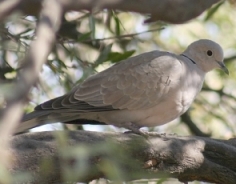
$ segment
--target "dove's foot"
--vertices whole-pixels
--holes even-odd
[[[145,138],[148,138],[149,137],[148,132],[140,131],[142,130],[136,131],[131,130],[123,132],[126,134],[130,134],[130,133],[139,135]]]
[[[148,136],[148,132],[141,131],[139,126],[138,126],[135,124],[131,123],[127,123],[124,127],[130,130],[131,131],[127,131],[123,133],[132,133],[143,136],[143,137],[147,138]]]

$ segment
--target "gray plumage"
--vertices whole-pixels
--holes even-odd
[[[190,45],[181,55],[176,55],[168,52],[156,51],[149,52],[124,60],[101,72],[90,77],[80,84],[72,89],[69,93],[57,98],[51,100],[37,106],[33,112],[26,115],[16,131],[16,134],[33,127],[48,123],[59,122],[74,122],[80,124],[80,120],[92,120],[130,129],[138,133],[140,127],[148,127],[160,125],[167,123],[183,114],[190,106],[201,89],[204,79],[206,73],[215,68],[220,68],[229,73],[223,62],[223,49],[216,43],[209,40],[198,40]]]

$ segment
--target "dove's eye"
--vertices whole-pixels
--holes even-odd
[[[213,54],[211,50],[208,50],[207,53],[208,56],[212,56],[212,54]]]

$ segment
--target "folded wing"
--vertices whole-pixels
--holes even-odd
[[[150,108],[156,105],[165,98],[166,98],[168,94],[176,85],[180,79],[182,70],[181,62],[177,59],[176,55],[165,52],[154,51],[152,52],[146,53],[130,58],[115,65],[101,72],[90,77],[82,83],[73,89],[70,93],[37,106],[35,110],[51,109],[58,110],[62,109],[79,112],[94,112],[115,110],[124,109],[133,110]]]

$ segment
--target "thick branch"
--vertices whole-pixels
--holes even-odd
[[[82,131],[64,132],[68,138],[67,143],[58,132],[46,132],[25,134],[16,136],[12,138],[12,154],[14,159],[13,164],[9,169],[13,174],[19,171],[28,171],[33,174],[35,183],[61,183],[67,181],[79,181],[84,182],[103,177],[113,180],[127,180],[170,177],[177,178],[181,181],[191,181],[195,180],[221,183],[234,184],[236,180],[236,142],[234,139],[226,141],[207,138],[195,137],[183,137],[153,134],[147,139],[137,135],[132,134],[114,133],[105,133]],[[40,166],[47,165],[47,169],[40,169]],[[56,135],[57,139],[52,136]]]
[[[199,1],[193,0],[95,0],[97,1],[91,0],[63,0],[63,6],[65,11],[75,10],[78,11],[84,9],[90,10],[97,9],[115,9],[123,11],[129,11],[141,13],[150,15],[150,19],[145,22],[158,21],[158,20],[173,23],[182,23],[192,19],[196,17],[209,8],[214,4],[219,2],[221,0],[197,0]],[[22,0],[18,3],[15,3],[14,9],[12,3],[9,10],[4,9],[4,13],[0,12],[1,17],[0,20],[15,10],[19,10],[26,14],[31,15],[38,15],[42,6],[41,5],[42,0]],[[6,0],[9,1],[14,1],[12,0]]]

